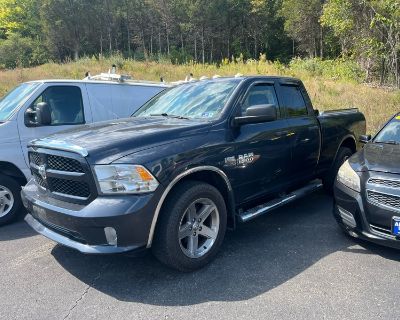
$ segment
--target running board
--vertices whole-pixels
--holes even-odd
[[[239,214],[239,220],[242,222],[246,222],[271,211],[286,204],[305,196],[321,188],[322,184],[321,180],[314,180],[305,186],[292,192],[291,193],[275,199],[261,205],[257,206]]]

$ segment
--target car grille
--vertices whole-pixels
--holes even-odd
[[[387,227],[370,224],[370,229],[371,227],[372,232],[378,235],[383,236],[387,238],[394,239],[396,239],[396,237],[392,235],[391,229],[387,228]]]
[[[400,188],[400,180],[393,180],[374,178],[372,178],[368,180],[368,181],[369,184],[373,184],[380,185],[393,188]]]
[[[80,200],[87,200],[92,197],[91,183],[92,175],[89,168],[81,158],[81,160],[75,159],[76,155],[70,157],[53,154],[55,152],[47,153],[30,151],[29,154],[30,165],[33,177],[36,183],[43,188],[58,196],[70,198],[74,198]]]
[[[400,197],[383,193],[367,190],[367,195],[369,202],[379,205],[382,205],[390,208],[397,209],[395,210],[400,209]]]

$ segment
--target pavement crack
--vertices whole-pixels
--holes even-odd
[[[89,291],[96,283],[100,278],[102,274],[102,273],[109,265],[109,263],[108,263],[104,265],[103,266],[100,270],[96,276],[92,281],[90,285],[89,283],[85,288],[80,296],[76,299],[74,303],[69,309],[67,313],[64,317],[63,320],[65,320],[69,318],[72,312],[79,304],[82,301]]]

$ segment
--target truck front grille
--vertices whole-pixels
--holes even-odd
[[[90,195],[90,189],[87,183],[78,181],[72,181],[63,179],[55,178],[49,178],[49,185],[51,186],[51,190],[54,192],[79,197],[88,198]]]
[[[45,189],[56,197],[66,198],[70,201],[81,201],[86,202],[92,199],[96,192],[91,171],[85,159],[75,154],[70,156],[64,152],[58,152],[53,150],[44,150],[40,149],[40,152],[36,151],[29,151],[29,158],[31,171],[36,184]],[[59,155],[61,153],[64,155]]]
[[[368,190],[367,189],[367,193],[368,201],[374,204],[380,205],[397,210],[400,209],[400,197],[398,196],[391,195],[374,191]]]
[[[48,167],[48,168],[61,171],[74,172],[80,173],[84,172],[82,166],[78,160],[72,159],[59,156],[51,155],[49,155],[47,159]]]

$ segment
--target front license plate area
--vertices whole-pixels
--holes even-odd
[[[392,218],[392,232],[394,236],[399,237],[400,237],[400,217],[396,217],[396,216]]]

